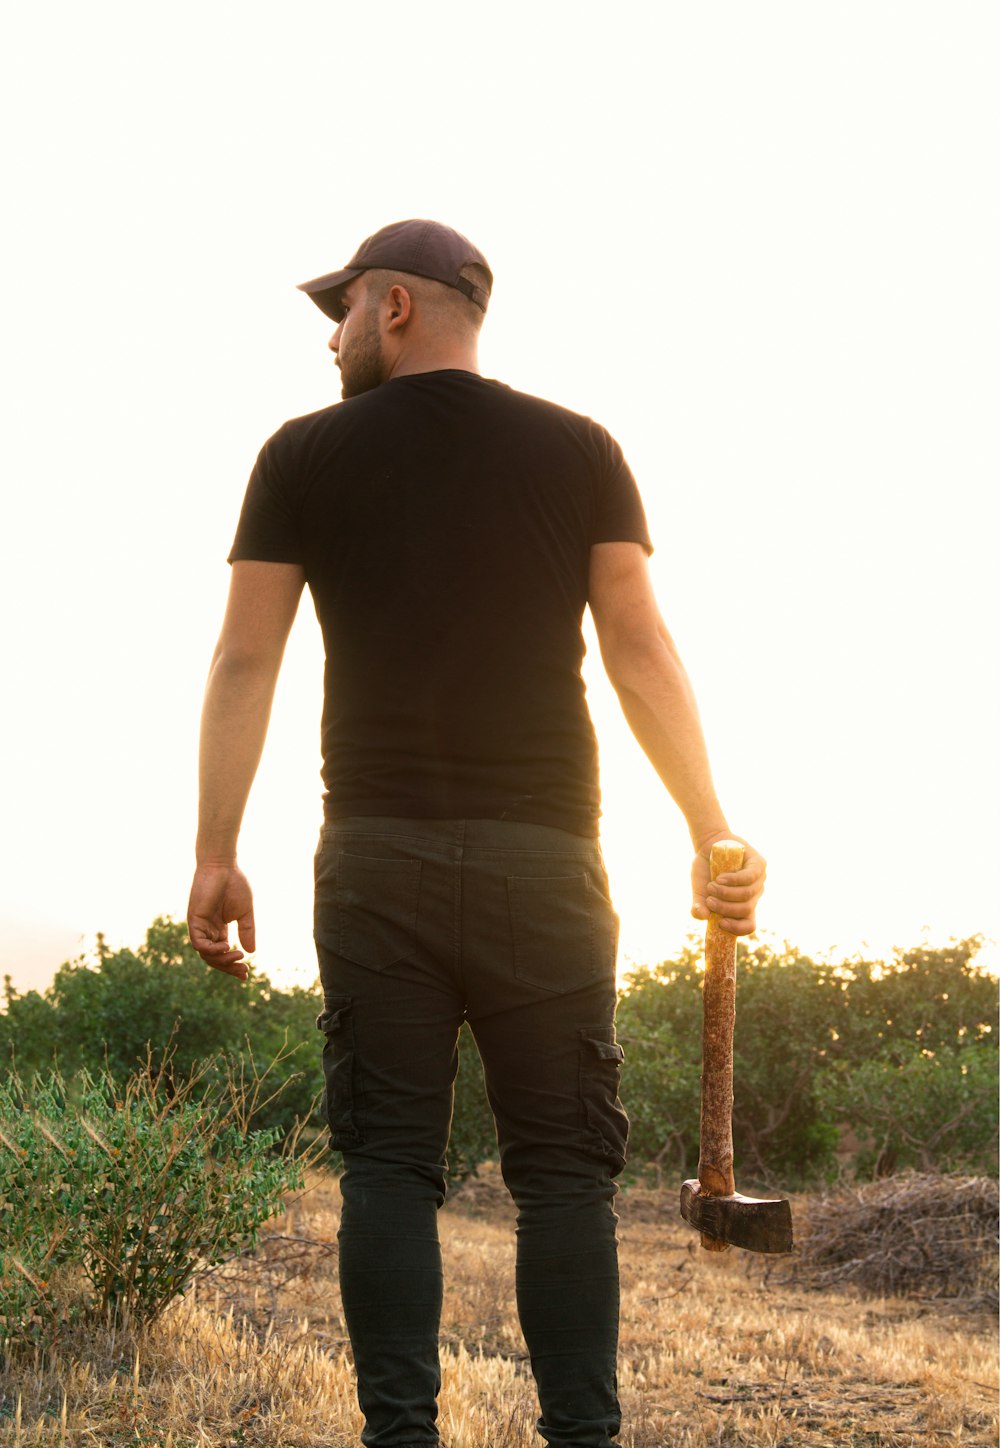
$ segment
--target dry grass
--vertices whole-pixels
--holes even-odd
[[[713,1448],[851,1445],[955,1445],[984,1448],[997,1440],[996,1344],[992,1318],[944,1312],[939,1304],[899,1299],[862,1299],[853,1288],[820,1292],[776,1282],[758,1260],[735,1252],[721,1257],[702,1253],[676,1211],[674,1195],[636,1189],[619,1198],[623,1300],[620,1387],[626,1416],[622,1448]],[[337,1187],[318,1177],[251,1263],[231,1264],[206,1281],[137,1344],[107,1335],[65,1346],[55,1362],[28,1364],[0,1381],[0,1441],[13,1444],[154,1445],[158,1447],[335,1448],[358,1444],[359,1422],[336,1281]],[[448,1278],[443,1329],[442,1439],[451,1448],[536,1448],[536,1404],[513,1307],[513,1216],[490,1176],[456,1195],[441,1220]]]

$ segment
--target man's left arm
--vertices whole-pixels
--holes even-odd
[[[202,713],[199,760],[199,816],[195,870],[186,919],[192,944],[208,965],[246,981],[249,971],[242,951],[253,951],[256,943],[251,889],[237,862],[237,841],[245,807],[264,745],[274,692],[284,651],[305,580],[301,565],[241,560],[233,563],[229,596],[222,629],[211,664]],[[229,944],[229,922],[236,921],[242,950]]]
[[[715,911],[724,930],[735,935],[751,934],[756,928],[755,906],[764,888],[765,860],[748,842],[732,834],[716,794],[694,694],[673,641],[660,614],[650,580],[645,548],[637,542],[604,542],[592,547],[588,599],[598,634],[603,661],[632,731],[685,817],[696,853],[692,868],[693,915],[702,921]],[[713,841],[735,837],[747,847],[744,868],[710,882],[710,854]]]

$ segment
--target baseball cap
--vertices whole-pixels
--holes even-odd
[[[345,314],[340,299],[343,287],[366,270],[385,269],[426,277],[453,286],[486,312],[493,278],[485,257],[465,236],[445,225],[429,220],[411,219],[388,225],[363,241],[345,268],[300,284],[298,288],[306,293],[325,315],[339,323]],[[460,275],[461,269],[471,263],[484,267],[490,279],[485,289]]]

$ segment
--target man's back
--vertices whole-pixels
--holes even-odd
[[[262,450],[249,490],[231,558],[302,564],[316,604],[327,651],[323,749],[328,816],[379,815],[526,820],[595,835],[599,811],[596,747],[579,672],[584,650],[581,631],[592,545],[624,538],[650,546],[635,482],[614,439],[592,420],[465,371],[447,370],[398,378],[354,399],[286,424]]]

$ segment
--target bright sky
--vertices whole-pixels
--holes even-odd
[[[995,84],[1000,10],[988,3],[744,3],[593,6],[565,3],[339,5],[191,0],[164,6],[62,3],[21,6],[5,26],[0,101],[8,144],[4,170],[5,528],[0,965],[21,989],[42,985],[102,929],[114,945],[136,943],[158,912],[183,917],[192,864],[199,703],[228,585],[227,551],[257,448],[282,421],[339,399],[326,321],[293,284],[344,264],[362,238],[390,220],[429,215],[464,230],[488,255],[497,280],[481,352],[485,373],[597,417],[618,436],[642,486],[657,550],[652,564],[662,606],[696,687],[723,807],[771,862],[760,916],[765,938],[840,953],[999,931],[995,858],[998,295]],[[320,636],[307,599],[294,631],[240,853],[256,890],[260,965],[282,984],[312,980],[311,861],[319,826]],[[587,677],[603,758],[605,852],[623,925],[623,963],[668,957],[690,932],[686,828],[623,724],[593,650]]]

